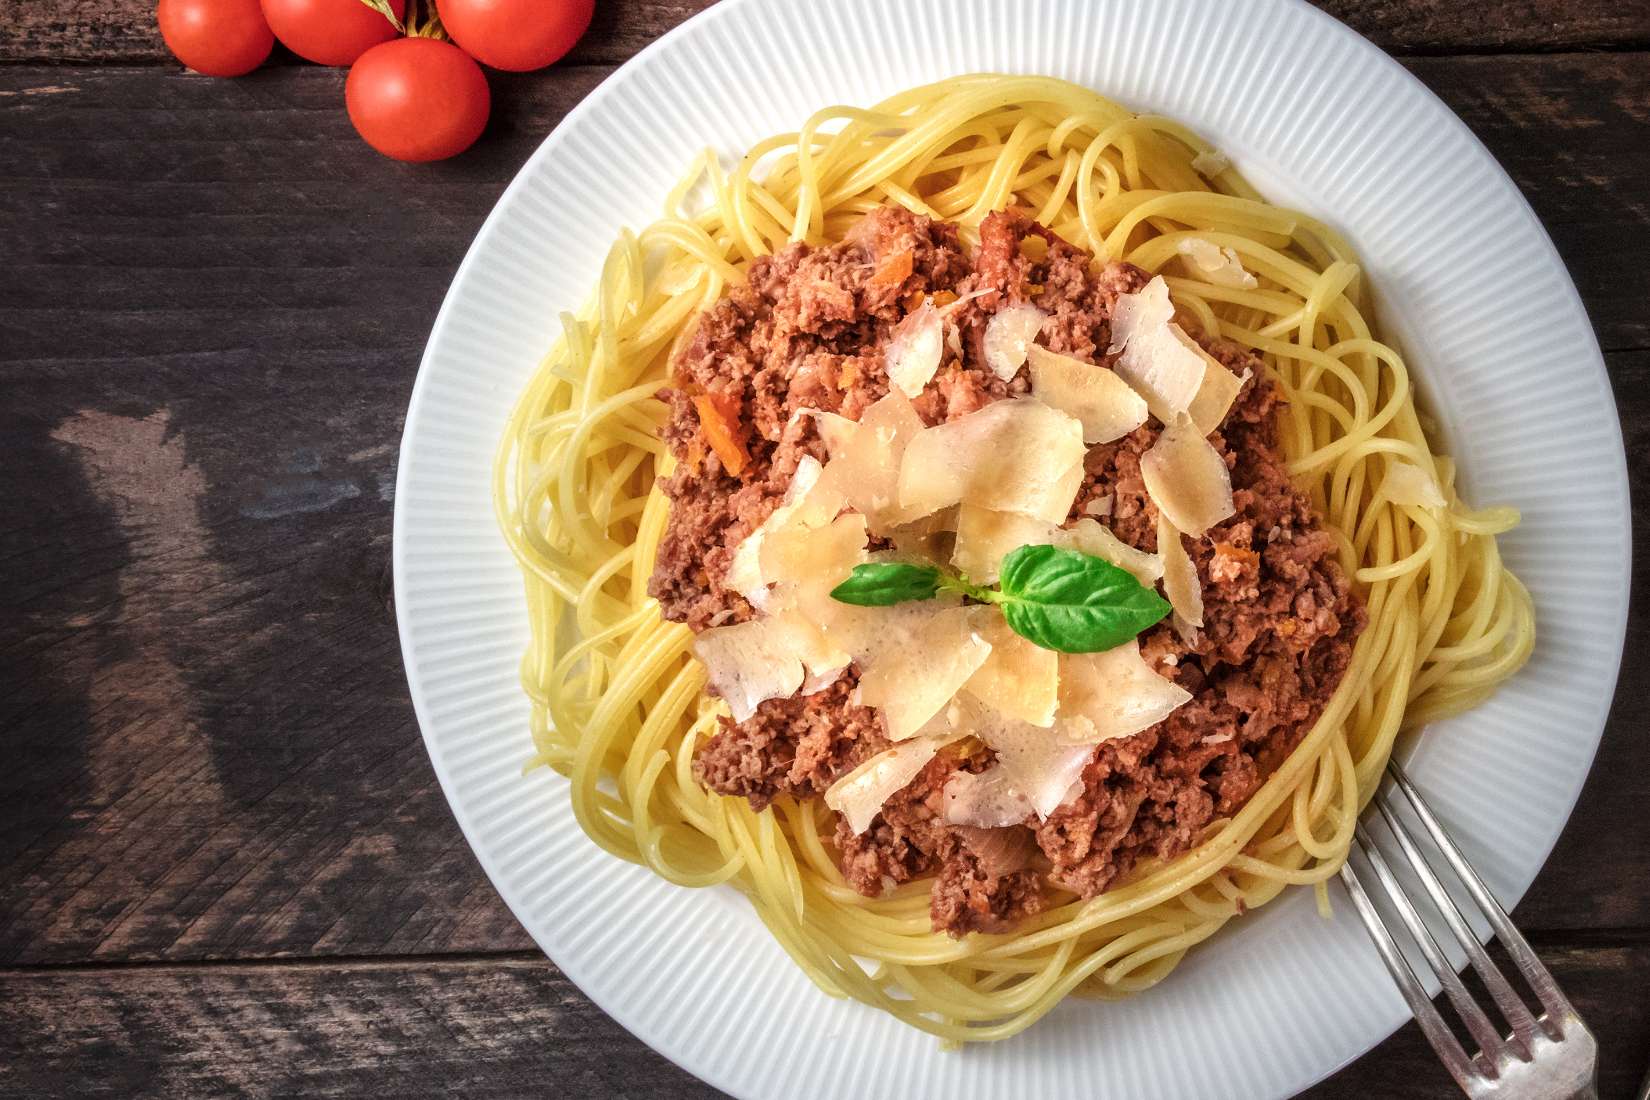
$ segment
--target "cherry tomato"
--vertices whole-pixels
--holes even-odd
[[[441,22],[451,39],[477,60],[498,70],[529,71],[545,67],[565,55],[588,28],[593,12],[594,0],[436,0]]]
[[[220,77],[241,76],[255,69],[268,57],[273,45],[273,37],[256,0],[159,0],[157,14],[160,31],[169,50],[187,67],[203,74]]]
[[[276,37],[290,50],[309,61],[328,66],[349,66],[374,45],[399,37],[396,28],[385,16],[359,0],[262,0],[262,12]],[[388,0],[398,19],[404,17],[406,0]]]
[[[345,88],[347,112],[356,129],[373,148],[394,159],[418,162],[445,159],[465,150],[482,132],[491,106],[486,78],[477,63],[451,42],[409,36],[378,45],[364,53],[349,72]]]

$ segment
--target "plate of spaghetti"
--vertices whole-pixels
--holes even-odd
[[[1289,1095],[1356,1056],[1401,1023],[1406,1012],[1332,881],[1388,758],[1398,752],[1505,901],[1516,901],[1551,850],[1591,763],[1620,662],[1629,556],[1625,461],[1603,363],[1572,284],[1519,192],[1450,112],[1376,49],[1303,3],[1138,3],[731,0],[670,33],[603,84],[544,142],[500,201],[461,267],[432,333],[409,412],[396,499],[396,599],[412,693],[432,759],[461,826],[506,901],[558,966],[631,1031],[703,1079],[740,1096]]]

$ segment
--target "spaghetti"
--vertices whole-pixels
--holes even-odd
[[[533,761],[569,778],[575,818],[597,844],[682,886],[737,885],[787,952],[827,994],[857,998],[949,1041],[1001,1040],[1031,1025],[1068,993],[1119,996],[1149,987],[1235,915],[1264,904],[1290,884],[1324,885],[1346,857],[1354,826],[1401,732],[1474,706],[1525,661],[1534,641],[1530,596],[1501,563],[1494,537],[1517,523],[1512,509],[1466,510],[1455,491],[1455,465],[1428,445],[1402,358],[1371,334],[1364,282],[1347,243],[1317,220],[1269,205],[1201,138],[1167,118],[1134,115],[1091,91],[1048,78],[974,75],[906,91],[870,109],[827,107],[796,132],[758,143],[730,173],[708,152],[667,199],[665,218],[615,243],[593,296],[540,366],[507,426],[494,477],[499,521],[523,568],[533,637],[521,673],[532,706]],[[1208,825],[1196,847],[1169,861],[1139,865],[1123,883],[1087,901],[1061,894],[1009,934],[954,939],[930,929],[926,879],[868,899],[846,885],[829,848],[835,817],[821,800],[778,799],[767,813],[704,790],[691,772],[695,747],[715,729],[720,705],[708,697],[688,626],[665,622],[647,591],[670,503],[654,484],[669,468],[658,391],[697,314],[717,301],[751,261],[793,241],[834,242],[871,209],[890,204],[957,224],[970,248],[987,214],[1016,205],[1073,245],[1165,275],[1177,307],[1204,330],[1258,354],[1289,399],[1280,425],[1290,473],[1337,538],[1339,562],[1362,596],[1370,619],[1337,692],[1296,748],[1237,813]],[[1253,287],[1176,275],[1180,244],[1193,235],[1231,253],[1258,279]],[[1387,472],[1406,463],[1432,475],[1446,506],[1391,500]]]

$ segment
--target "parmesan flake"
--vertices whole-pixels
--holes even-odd
[[[724,582],[728,588],[738,593],[759,610],[767,606],[774,577],[764,566],[764,555],[770,543],[780,540],[788,529],[806,526],[810,523],[829,522],[841,508],[844,499],[828,484],[821,487],[822,465],[811,456],[804,456],[800,461],[780,505],[749,535],[734,548]]]
[[[1085,451],[1080,422],[1035,400],[997,401],[967,415],[919,432],[904,450],[899,473],[899,507],[911,517],[924,515],[963,502],[1000,511],[1015,511],[1054,522],[1065,519],[1083,476],[1082,464]]]
[[[919,603],[906,612],[904,606],[864,618],[868,630],[859,640],[855,656],[861,671],[855,702],[880,709],[889,740],[900,741],[916,735],[953,697],[987,659],[993,646],[974,632],[974,615],[970,609],[959,607],[936,609]]]
[[[705,666],[711,689],[727,703],[735,721],[749,720],[760,703],[770,699],[791,697],[803,686],[805,675],[834,679],[848,663],[846,654],[834,649],[821,633],[797,614],[782,614],[704,630],[693,642],[694,653]]]
[[[1447,508],[1447,502],[1435,477],[1414,463],[1404,460],[1394,459],[1389,461],[1382,485],[1382,492],[1395,504],[1440,509]]]
[[[990,644],[990,654],[965,684],[965,689],[975,697],[989,703],[1004,715],[1036,727],[1046,728],[1052,725],[1058,701],[1058,654],[1041,647],[1015,633],[995,608],[976,607],[972,609],[976,633]]]
[[[1175,629],[1184,640],[1192,630],[1203,626],[1203,604],[1201,584],[1195,565],[1184,548],[1181,533],[1160,509],[1157,528],[1158,554],[1164,569],[1163,582],[1164,590],[1173,608]]]
[[[870,758],[831,785],[823,795],[827,806],[843,815],[855,836],[867,829],[889,797],[906,787],[953,737],[939,736],[917,738],[905,741]]]
[[[1254,289],[1259,285],[1256,277],[1244,268],[1236,252],[1230,247],[1220,246],[1201,238],[1185,238],[1178,242],[1177,251],[1188,274],[1218,286],[1240,289]]]
[[[891,383],[909,397],[917,397],[933,377],[941,362],[945,344],[944,321],[938,310],[927,301],[908,314],[895,326],[885,350],[885,366]]]
[[[906,395],[896,388],[866,409],[858,422],[828,413],[815,414],[819,428],[832,456],[825,476],[831,488],[842,495],[848,505],[865,516],[871,533],[881,535],[900,525],[921,517],[921,513],[907,513],[899,505],[899,482],[902,459],[909,443],[925,430],[925,425]]]
[[[1200,431],[1206,436],[1220,426],[1251,374],[1247,368],[1241,376],[1236,375],[1203,349],[1198,343],[1177,326],[1170,326],[1176,338],[1205,360],[1205,372],[1197,393],[1186,411]]]
[[[1084,442],[1089,445],[1112,442],[1128,434],[1145,422],[1148,414],[1148,403],[1117,373],[1106,367],[1084,362],[1033,344],[1029,350],[1033,397],[1077,419],[1082,426]]]
[[[1001,559],[1019,546],[1051,543],[1057,529],[1054,524],[1019,513],[997,511],[965,504],[958,509],[956,538],[952,562],[961,573],[976,583],[988,584],[997,580]]]
[[[1121,541],[1110,528],[1092,519],[1081,519],[1064,530],[1055,544],[1100,558],[1129,572],[1143,585],[1150,589],[1163,574],[1163,565],[1158,556],[1138,549]]]
[[[1156,724],[1193,697],[1189,692],[1155,672],[1141,657],[1137,640],[1132,640],[1105,652],[1060,655],[1060,702],[1055,727],[1066,741],[1090,744],[1131,735]]]
[[[1190,348],[1177,333],[1167,283],[1158,275],[1137,293],[1120,295],[1113,309],[1111,354],[1119,355],[1113,369],[1144,399],[1152,415],[1167,424],[1190,406],[1202,385],[1207,359],[1194,344]]]
[[[1182,412],[1165,430],[1140,460],[1141,476],[1152,499],[1178,530],[1196,537],[1234,513],[1230,474],[1221,455],[1204,437],[1189,417]]]
[[[1034,813],[1030,800],[1011,782],[1007,770],[1000,765],[994,765],[979,774],[958,770],[948,779],[943,790],[944,818],[948,824],[984,828],[996,828],[1019,824]]]
[[[1125,569],[1149,588],[1162,577],[1162,567],[1156,556],[1123,543],[1108,527],[1091,518],[1083,518],[1066,528],[1022,514],[999,512],[965,505],[959,511],[953,564],[973,581],[987,584],[997,579],[1002,558],[1022,545],[1051,545],[1088,554]]]
[[[1010,381],[1026,361],[1028,353],[1047,316],[1042,310],[1028,304],[1004,307],[994,314],[986,326],[983,338],[983,348],[987,366],[1003,381]]]

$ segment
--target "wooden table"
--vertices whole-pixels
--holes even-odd
[[[276,59],[256,75],[229,83],[183,73],[159,44],[149,0],[14,0],[0,7],[0,789],[0,1093],[11,1095],[714,1095],[609,1021],[541,956],[498,899],[459,835],[424,754],[402,677],[388,569],[395,462],[404,410],[425,336],[454,269],[497,195],[541,138],[618,64],[705,0],[601,0],[596,25],[571,58],[549,72],[494,78],[494,122],[477,147],[450,163],[410,167],[379,158],[355,137],[342,109],[343,73]],[[1550,229],[1587,301],[1614,381],[1637,489],[1650,468],[1650,0],[1333,0],[1323,6],[1396,55],[1455,109],[1501,159]],[[1626,1097],[1650,1058],[1650,755],[1641,706],[1650,685],[1650,616],[1635,606],[1617,705],[1594,772],[1559,846],[1516,915],[1601,1037],[1605,1097]],[[1451,1096],[1453,1091],[1413,1025],[1308,1094],[1317,1097]]]

